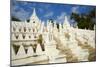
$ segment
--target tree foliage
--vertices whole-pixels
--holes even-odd
[[[12,21],[21,21],[21,20],[13,16],[11,18]]]
[[[84,14],[72,13],[70,18],[75,20],[77,22],[77,26],[82,29],[86,29],[84,28],[92,30],[94,29],[94,24],[96,23],[95,18],[96,20],[96,9],[95,8],[93,9],[88,13]]]

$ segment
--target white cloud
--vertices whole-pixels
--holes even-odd
[[[56,18],[57,23],[63,23],[65,19],[65,16],[67,16],[67,19],[71,25],[71,22],[70,15],[66,14],[66,12],[62,12],[60,16],[57,16],[57,20]]]
[[[21,20],[25,20],[26,18],[28,18],[29,15],[29,12],[25,11],[23,8],[17,9],[17,7],[13,7],[13,9],[12,9],[12,15],[15,16],[17,18],[21,19]],[[16,9],[17,9],[17,10]]]
[[[63,19],[66,15],[65,11],[64,13],[63,11],[60,16],[57,16],[58,19]]]
[[[47,18],[53,16],[54,13],[52,12],[46,12],[48,13],[43,16]]]
[[[79,10],[79,6],[75,6],[74,8],[73,6],[71,11],[74,13],[79,13],[78,8]]]
[[[64,13],[63,11],[60,16],[57,16],[57,20],[55,21],[60,22],[62,23],[63,22],[66,15],[65,11]]]
[[[29,13],[26,11],[22,9],[18,12],[17,12],[16,16],[17,14],[18,17],[23,19],[28,17]]]

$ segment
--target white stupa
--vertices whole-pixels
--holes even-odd
[[[34,20],[33,17],[35,18],[37,15],[36,14],[35,7],[33,10],[32,16],[31,14],[30,20]]]
[[[30,23],[34,23],[39,21],[39,17],[38,19],[36,12],[34,7],[33,12],[30,18]]]
[[[67,16],[65,16],[64,23],[63,22],[63,27],[66,27],[64,28],[69,27],[70,27],[70,24],[68,20]]]

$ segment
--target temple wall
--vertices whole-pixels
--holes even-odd
[[[57,29],[57,26],[55,21],[54,23],[54,27],[53,24],[49,21],[47,21],[47,26],[46,26],[43,24],[45,23],[38,19],[39,18],[35,15],[37,14],[33,14],[31,18],[30,17],[30,22],[22,22],[12,21],[11,24],[11,49],[12,59],[11,59],[13,63],[13,64],[17,65],[15,64],[23,64],[24,62],[24,61],[20,59],[24,59],[26,60],[25,58],[30,57],[31,57],[37,54],[37,55],[41,55],[45,54],[45,55],[44,59],[43,58],[42,56],[42,59],[45,60],[48,60],[49,58],[51,64],[52,63],[56,63],[56,62],[58,63],[59,61],[56,61],[55,58],[62,57],[64,58],[59,60],[63,62],[67,62],[66,57],[65,59],[65,55],[59,55],[59,50],[56,48],[60,48],[62,50],[70,49],[73,55],[77,57],[78,61],[88,61],[89,51],[89,50],[81,48],[83,47],[81,46],[85,46],[87,45],[95,49],[95,30],[91,31],[93,30],[80,29],[71,27],[67,20],[67,17],[65,17],[65,20],[63,24],[59,24],[59,29]],[[44,44],[45,52],[45,53],[41,50],[40,43],[38,42],[39,36],[40,35],[42,35],[43,39],[42,37],[42,44]],[[28,58],[29,62],[27,61],[25,62],[28,63],[33,62],[30,58],[29,60]],[[37,44],[36,54],[34,50],[34,49],[36,46]],[[39,58],[35,59],[34,62],[35,62],[35,60],[37,61],[38,59],[40,62]],[[20,63],[17,61],[18,59],[20,62]],[[36,11],[32,12],[35,13],[35,12]],[[35,17],[34,19],[32,18]]]

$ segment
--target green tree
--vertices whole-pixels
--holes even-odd
[[[88,13],[84,14],[72,13],[70,18],[75,20],[77,22],[77,26],[82,29],[86,29],[84,28],[88,29],[93,30],[95,22],[96,14],[95,8]]]
[[[11,18],[12,21],[21,21],[21,20],[13,16]]]

